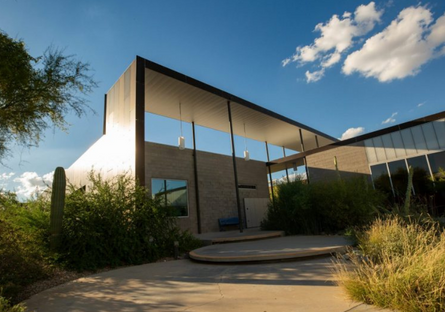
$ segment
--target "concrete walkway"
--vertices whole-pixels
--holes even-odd
[[[25,302],[31,311],[60,312],[72,312],[129,311],[133,312],[146,311],[159,311],[234,312],[238,311],[283,312],[295,311],[308,312],[342,312],[365,307],[347,300],[339,287],[334,285],[332,272],[333,266],[329,257],[304,261],[242,265],[216,264],[205,264],[184,260],[173,261],[130,267],[107,272],[80,279],[45,291],[32,297]]]
[[[287,260],[326,255],[345,251],[350,242],[341,236],[289,236],[283,237],[218,245],[212,245],[203,247],[190,252],[190,258],[197,261],[225,263],[236,262],[256,262],[276,260]]]

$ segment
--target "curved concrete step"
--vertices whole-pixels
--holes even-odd
[[[200,248],[190,252],[190,258],[197,261],[223,263],[246,262],[276,261],[281,260],[287,260],[340,253],[345,252],[350,243],[344,237],[338,236],[289,236],[264,240],[246,241],[237,243],[217,245],[213,245]]]

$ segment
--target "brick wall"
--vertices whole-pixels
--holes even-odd
[[[310,181],[316,181],[333,179],[337,177],[335,170],[334,160],[334,156],[336,156],[337,160],[338,169],[342,177],[366,176],[370,175],[367,159],[363,142],[359,142],[345,146],[342,146],[307,156],[306,158],[309,174]]]
[[[238,216],[236,201],[234,175],[232,157],[213,153],[197,151],[198,182],[201,213],[201,222],[202,232],[219,231],[217,218]],[[186,180],[188,187],[189,217],[177,218],[179,226],[183,229],[189,229],[192,233],[197,233],[197,219],[193,151],[189,149],[180,150],[176,147],[147,142],[145,148],[146,186],[151,191],[151,178]],[[256,185],[256,190],[240,189],[241,206],[243,211],[243,198],[269,198],[265,163],[251,160],[247,162],[237,157],[238,183],[246,185]]]

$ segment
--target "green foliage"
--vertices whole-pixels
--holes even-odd
[[[353,179],[339,179],[334,181],[306,184],[302,181],[298,181],[279,185],[275,204],[269,208],[266,220],[262,221],[262,228],[269,230],[283,230],[288,234],[304,234],[335,233],[342,232],[351,227],[365,225],[374,219],[383,203],[384,197],[370,186],[364,178],[355,178]]]
[[[41,57],[33,57],[28,54],[23,41],[11,39],[6,33],[0,32],[0,161],[9,151],[9,144],[16,143],[26,146],[37,145],[41,138],[43,131],[48,128],[51,124],[64,130],[67,124],[65,120],[66,113],[73,112],[79,116],[85,113],[86,101],[82,96],[88,94],[96,87],[96,83],[89,74],[90,72],[89,65],[76,60],[71,56],[65,56],[60,50],[49,48]]]
[[[154,261],[162,257],[173,255],[174,241],[179,241],[181,246],[187,247],[188,244],[193,244],[190,235],[181,232],[176,225],[176,219],[168,216],[168,210],[163,208],[160,203],[148,197],[146,189],[137,185],[133,179],[122,175],[110,180],[104,181],[100,175],[89,173],[89,188],[87,192],[76,190],[71,185],[66,200],[65,213],[63,227],[63,243],[59,250],[59,258],[70,267],[78,270],[93,269],[108,266],[115,266],[141,263]]]
[[[337,272],[339,283],[352,299],[399,311],[445,311],[445,234],[439,226],[432,222],[425,224],[419,224],[415,221],[403,219],[399,216],[394,215],[384,220],[378,219],[358,237],[361,254],[353,253],[348,254],[353,266],[340,260],[337,264]]]
[[[36,281],[46,277],[50,274],[45,256],[46,250],[45,248],[48,236],[49,215],[41,200],[36,200],[32,202],[23,204],[19,203],[14,200],[2,201],[0,208],[0,286],[3,290],[2,295],[6,298],[14,300],[15,296],[26,286]]]
[[[26,310],[25,306],[24,306],[20,304],[12,306],[9,301],[5,298],[0,296],[0,312],[25,312]]]
[[[57,167],[54,173],[54,177],[52,185],[51,200],[50,230],[51,235],[50,240],[50,244],[51,250],[55,251],[59,246],[61,241],[63,217],[65,202],[66,183],[65,170],[61,167]]]

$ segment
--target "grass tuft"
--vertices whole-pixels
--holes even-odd
[[[364,232],[358,236],[360,253],[349,252],[350,263],[340,260],[336,264],[339,284],[345,289],[350,298],[384,308],[388,308],[400,311],[445,311],[445,233],[441,232],[440,227],[434,224],[424,226],[404,220],[396,215],[385,220],[378,219]]]

